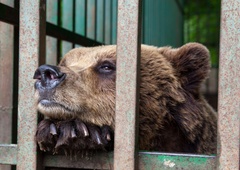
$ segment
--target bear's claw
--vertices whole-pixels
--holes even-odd
[[[113,150],[113,133],[112,129],[108,126],[104,126],[100,127],[89,123],[84,123],[81,121],[76,119],[74,120],[60,121],[45,119],[39,123],[36,135],[36,140],[39,146],[41,151],[50,151],[56,154],[60,150],[66,151],[67,149],[70,153],[71,151],[92,150]]]

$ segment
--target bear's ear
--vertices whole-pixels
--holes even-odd
[[[176,74],[179,78],[184,89],[196,94],[200,91],[199,90],[201,84],[207,77],[209,73],[210,69],[210,56],[209,52],[207,48],[201,44],[197,43],[189,43],[177,49],[165,48],[159,48],[159,52],[165,56],[172,65],[176,72]]]

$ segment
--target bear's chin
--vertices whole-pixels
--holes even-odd
[[[56,102],[47,100],[48,99],[44,99],[40,101],[39,102],[37,106],[38,107],[38,111],[42,113],[43,115],[53,119],[60,119],[64,120],[68,119],[72,119],[76,118],[76,115],[74,111],[69,108],[68,107]]]

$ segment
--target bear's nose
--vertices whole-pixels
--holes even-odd
[[[66,74],[61,72],[58,67],[50,65],[41,65],[35,72],[33,78],[38,80],[40,80],[35,83],[35,88],[39,89],[40,87],[45,88],[51,89],[56,87],[58,85],[65,79],[66,75]]]

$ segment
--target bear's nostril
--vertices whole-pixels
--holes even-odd
[[[37,69],[34,74],[33,79],[36,79],[41,80],[41,74],[39,70],[40,69]]]
[[[49,65],[42,65],[36,70],[34,75],[33,78],[38,80],[40,81],[36,84],[39,84],[39,87],[42,87],[50,89],[54,88],[58,85],[65,79],[66,75],[60,71],[58,67]]]
[[[58,78],[56,74],[52,72],[47,70],[44,74],[46,75],[44,75],[46,79],[53,80],[53,79],[57,79]]]

